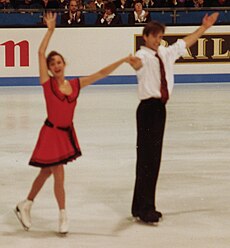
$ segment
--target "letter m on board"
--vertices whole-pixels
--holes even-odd
[[[1,44],[0,45],[5,46],[5,66],[8,67],[14,67],[15,65],[15,47],[17,46],[19,47],[20,55],[20,65],[21,67],[25,67],[29,66],[29,45],[28,41],[24,40],[15,44],[14,41],[11,40]]]

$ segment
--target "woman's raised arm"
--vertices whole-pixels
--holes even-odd
[[[38,53],[39,61],[39,70],[40,82],[41,84],[46,82],[49,78],[48,69],[46,61],[46,57],[45,53],[49,43],[51,37],[55,29],[56,23],[56,13],[54,13],[54,14],[50,12],[45,15],[44,20],[46,24],[48,29],[44,37],[43,38],[41,43],[39,47]]]
[[[107,76],[120,66],[122,64],[125,62],[130,63],[130,56],[128,56],[126,57],[121,59],[109,65],[95,73],[85,77],[80,78],[80,87],[82,88],[93,83],[98,80],[105,78]]]

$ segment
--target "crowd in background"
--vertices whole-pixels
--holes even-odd
[[[189,7],[230,7],[230,0],[142,0],[143,8],[156,8]],[[67,9],[69,4],[69,0],[0,0],[0,9],[8,8],[19,9],[25,9],[30,8],[35,9],[39,8],[44,9]],[[89,9],[91,10],[104,8],[104,7],[107,2],[111,2],[115,5],[116,9],[134,8],[134,0],[76,0],[79,9]]]
[[[90,0],[85,4],[82,3],[81,0],[69,0],[70,2],[65,7],[69,9],[61,17],[61,25],[73,26],[84,25],[85,23],[84,13],[83,9],[97,10],[97,18],[94,24],[102,26],[111,26],[125,24],[133,25],[140,24],[148,23],[151,19],[150,8],[157,8],[162,7],[166,8],[181,7],[214,7],[227,6],[230,0],[213,0],[208,2],[213,4],[211,5],[207,5],[207,0],[143,0],[114,0],[116,1],[108,0]],[[117,10],[126,9],[130,9],[131,8],[132,10],[128,12],[128,18],[127,23],[122,23],[122,19],[121,16]]]
[[[81,26],[86,24],[85,19],[86,12],[92,12],[97,15],[95,20],[91,24],[99,26],[112,26],[125,24],[132,25],[145,24],[152,20],[151,10],[155,8],[181,8],[179,7],[189,8],[222,7],[230,7],[230,0],[0,0],[0,9],[22,9],[33,9],[40,10],[44,13],[49,10],[59,9],[61,16],[59,25],[66,26]],[[122,18],[119,12],[124,9],[129,10],[127,13],[128,15],[128,20],[122,21]],[[40,24],[44,26],[44,20],[41,20]]]

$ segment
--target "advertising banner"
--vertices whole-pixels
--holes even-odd
[[[121,58],[133,53],[144,43],[141,35],[143,27],[116,27],[110,28],[94,27],[88,28],[56,28],[46,53],[48,53],[53,50],[60,52],[67,61],[66,75],[71,77],[88,75]],[[187,50],[186,54],[178,60],[175,66],[175,79],[176,83],[211,82],[230,82],[230,37],[229,26],[214,26],[203,36],[198,41],[194,46]],[[38,48],[47,28],[28,28],[22,29],[0,29],[1,34],[0,39],[0,85],[38,85]],[[104,84],[117,83],[128,83],[129,84],[136,83],[135,72],[127,63],[120,67],[108,78],[99,82]],[[194,31],[198,27],[168,27],[162,42],[162,45],[168,46],[177,40]]]

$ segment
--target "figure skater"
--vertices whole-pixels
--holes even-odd
[[[162,212],[156,210],[155,197],[156,186],[160,167],[166,116],[166,104],[172,92],[174,83],[173,72],[173,65],[177,59],[185,53],[186,49],[194,44],[201,35],[215,23],[218,17],[218,12],[204,17],[201,25],[197,30],[176,42],[167,48],[160,45],[165,31],[165,26],[160,23],[152,21],[145,25],[143,32],[143,38],[146,44],[137,52],[135,57],[130,58],[130,65],[136,70],[138,81],[138,94],[140,101],[137,110],[136,120],[137,124],[137,149],[136,172],[136,177],[131,211],[133,216],[146,223],[157,223],[162,216]]]
[[[125,57],[114,63],[89,76],[67,80],[65,77],[64,72],[66,65],[65,61],[62,55],[55,51],[50,52],[46,59],[45,53],[52,35],[55,29],[56,23],[56,13],[47,13],[44,19],[48,29],[40,45],[38,53],[39,59],[39,68],[40,82],[43,88],[46,103],[47,117],[41,129],[37,143],[29,163],[31,165],[40,168],[40,172],[34,181],[31,189],[26,199],[18,203],[15,210],[17,216],[26,231],[30,230],[31,224],[31,215],[30,217],[31,208],[35,198],[50,175],[54,175],[54,191],[60,212],[59,213],[59,225],[58,232],[65,235],[68,231],[68,224],[66,212],[64,181],[64,165],[80,156],[81,152],[73,124],[73,117],[80,89],[95,82],[96,81],[105,77],[113,71],[119,66],[125,62],[129,62],[129,56]],[[50,70],[52,76],[48,75]]]

